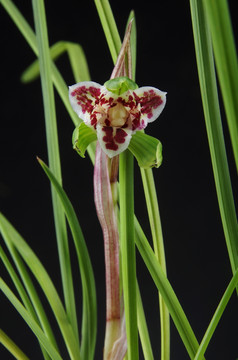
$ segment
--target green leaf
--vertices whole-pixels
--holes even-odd
[[[77,82],[88,80],[90,76],[86,60],[85,55],[82,48],[79,44],[74,43],[65,41],[59,41],[50,47],[50,55],[52,60],[55,61],[62,55],[66,52],[68,54],[74,77]],[[39,60],[37,59],[24,71],[21,77],[21,81],[26,83],[34,80],[40,76]]]
[[[145,196],[147,208],[153,242],[153,246],[156,258],[157,258],[163,270],[166,276],[166,264],[164,246],[163,236],[161,223],[158,203],[155,184],[153,174],[151,169],[141,169],[141,174]],[[161,333],[161,360],[170,360],[170,318],[168,310],[164,301],[160,293],[159,294],[160,319]]]
[[[56,119],[56,114],[54,97],[53,84],[51,76],[51,61],[49,48],[47,27],[44,4],[44,0],[33,0],[33,10],[36,32],[39,54],[39,60],[41,80],[46,130],[47,146],[50,168],[60,183],[62,182],[61,167],[59,150],[57,124]],[[60,205],[59,200],[53,188],[52,190],[52,198],[54,218],[58,250],[62,282],[67,314],[73,327],[77,339],[79,339],[77,317],[72,276],[71,264],[68,243],[66,224],[64,213]]]
[[[238,284],[238,269],[237,269],[228,286],[219,304],[205,333],[195,357],[194,360],[200,360],[202,359],[205,352],[215,330],[220,320],[229,300],[230,300],[232,294],[234,290]]]
[[[50,305],[55,316],[61,331],[67,348],[70,355],[74,360],[78,360],[81,358],[78,343],[76,339],[75,334],[69,321],[59,296],[56,290],[52,281],[38,258],[29,246],[20,235],[2,214],[0,214],[0,230],[2,234],[3,238],[5,242],[13,245],[19,253],[30,269],[33,274],[40,285]],[[31,319],[33,318],[29,315]]]
[[[199,346],[198,342],[196,338],[185,314],[178,299],[161,266],[153,251],[148,242],[137,220],[135,218],[135,226],[136,236],[135,238],[137,247],[153,280],[165,303],[169,311],[175,325],[177,329],[191,359],[194,359]]]
[[[114,65],[116,63],[117,57],[120,51],[121,46],[121,42],[120,38],[111,8],[108,0],[95,0],[95,2],[97,9],[101,22],[107,41],[109,48],[113,61]]]
[[[60,199],[61,205],[64,209],[69,225],[73,238],[78,259],[81,277],[83,292],[82,336],[81,347],[81,355],[82,359],[92,360],[94,356],[95,344],[96,340],[97,322],[96,293],[94,277],[91,263],[84,238],[78,221],[72,205],[61,186],[45,163],[38,158],[40,164],[54,187]]]
[[[190,0],[193,29],[196,54],[201,93],[206,126],[210,150],[217,195],[224,232],[233,274],[238,267],[238,228],[236,212],[233,195],[226,152],[224,137],[219,105],[213,56],[211,39],[207,19],[207,14],[202,1],[194,0]]]
[[[35,54],[38,55],[38,49],[37,44],[36,37],[33,31],[25,19],[11,0],[2,0],[1,4],[2,4],[30,46]],[[51,65],[51,73],[52,79],[57,90],[75,126],[77,126],[80,121],[78,117],[70,104],[68,96],[68,87],[65,83],[61,75],[53,62]],[[76,47],[70,46],[70,61],[72,65],[76,81],[82,80],[90,80],[89,74],[87,70],[88,69],[86,61],[84,54],[79,54],[80,50],[76,43]],[[95,144],[92,143],[88,148],[88,152],[92,163],[94,163],[95,157]],[[80,73],[80,80],[78,77],[77,73]]]
[[[236,47],[233,34],[231,20],[227,0],[205,0],[203,3],[207,18],[208,25],[211,33],[217,72],[224,104],[227,120],[236,166],[238,172],[238,94],[238,64],[237,60]]]
[[[68,42],[66,44],[69,58],[71,66],[74,76],[76,82],[79,82],[86,81],[90,80],[90,75],[88,66],[85,54],[82,47],[79,44]]]
[[[56,360],[63,360],[57,351],[42,330],[34,319],[27,311],[21,303],[7,285],[0,277],[0,288],[8,299],[16,309],[23,318],[25,322],[26,322],[38,339],[39,341],[48,353],[50,357]],[[7,345],[11,348],[8,350],[11,350],[13,344],[9,343],[9,340],[5,338],[4,340],[7,341]],[[21,360],[26,359],[26,357],[22,356],[24,357],[20,357]],[[20,354],[18,350],[17,352],[19,354]],[[13,350],[17,350],[19,349],[15,349]]]
[[[54,347],[58,350],[58,348],[51,328],[43,307],[33,284],[32,280],[29,275],[25,266],[19,254],[14,247],[10,242],[5,242],[13,259],[15,263],[17,269],[22,279],[23,285],[1,246],[0,247],[0,255],[3,262],[19,294],[24,306],[28,312],[32,317],[41,327],[47,337]],[[45,349],[41,347],[45,360],[50,360],[48,355],[45,351]],[[29,295],[29,298],[25,290],[25,287]]]
[[[137,282],[137,319],[139,334],[144,357],[145,360],[154,360],[151,344],[149,335],[145,316],[141,297],[139,287]]]
[[[85,152],[88,147],[92,142],[97,140],[97,136],[96,131],[95,131],[84,123],[83,122],[77,127],[76,127],[73,133],[72,138],[73,147],[81,157],[85,158]]]
[[[2,343],[5,348],[18,360],[30,360],[14,342],[12,339],[10,339],[4,331],[0,329],[0,343]]]
[[[32,49],[34,53],[38,56],[39,52],[38,51],[38,47],[36,38],[35,34],[27,22],[13,2],[10,0],[2,0],[1,3],[9,15]],[[79,122],[78,117],[72,108],[69,101],[68,96],[68,88],[65,83],[61,75],[57,69],[54,63],[51,63],[51,73],[52,79],[57,90],[71,118],[75,126],[77,126]],[[90,79],[85,79],[88,80]]]
[[[146,169],[154,167],[158,168],[162,162],[162,145],[160,141],[152,136],[148,135],[141,131],[137,131],[132,137],[128,148],[133,154],[136,158],[140,167]]]

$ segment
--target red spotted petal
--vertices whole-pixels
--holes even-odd
[[[94,108],[99,102],[101,94],[101,90],[102,86],[95,82],[88,81],[84,82],[81,82],[69,87],[69,99],[72,107],[77,114],[86,124],[90,126],[94,126],[93,119],[92,120],[93,112]]]
[[[163,92],[158,89],[151,87],[142,87],[133,91],[134,98],[137,104],[140,109],[140,128],[145,128],[148,122],[152,122],[158,118],[164,108],[166,101],[166,92]]]
[[[99,125],[97,127],[97,132],[98,140],[104,152],[111,158],[117,155],[125,150],[128,146],[130,142],[132,133],[132,130],[128,129],[119,128],[107,126]]]

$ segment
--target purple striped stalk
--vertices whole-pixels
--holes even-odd
[[[104,243],[106,278],[106,330],[104,348],[104,360],[121,359],[125,356],[127,346],[126,345],[126,339],[124,322],[121,315],[120,292],[119,265],[119,236],[117,222],[115,214],[111,186],[115,185],[116,177],[114,167],[108,163],[116,160],[110,160],[104,152],[98,142],[97,144],[94,171],[94,196],[97,213],[103,231]],[[112,172],[112,176],[109,176],[109,166]],[[110,177],[113,182],[111,184]]]

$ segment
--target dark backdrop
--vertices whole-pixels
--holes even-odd
[[[200,96],[195,58],[189,5],[188,1],[141,2],[120,0],[111,2],[121,36],[124,31],[129,11],[135,9],[138,33],[137,82],[139,86],[154,86],[168,92],[166,107],[159,119],[148,127],[147,132],[159,138],[163,145],[163,165],[154,171],[162,222],[167,260],[168,276],[195,332],[200,341],[224,291],[231,277],[231,271],[218,208]],[[42,261],[61,293],[55,236],[53,225],[49,183],[36,160],[36,155],[47,162],[45,133],[40,80],[25,86],[19,80],[21,73],[34,59],[33,53],[4,10],[0,7],[1,29],[1,115],[0,148],[1,165],[0,180],[0,194],[1,210],[27,241]],[[103,241],[93,204],[93,170],[88,158],[82,159],[72,150],[71,141],[73,124],[56,93],[57,115],[64,187],[76,210],[86,239],[96,277],[98,300],[98,337],[96,359],[100,359],[103,345],[105,308]],[[109,78],[112,70],[112,62],[93,1],[46,1],[46,6],[50,45],[62,39],[77,42],[83,46],[88,60],[92,80],[102,84]],[[238,357],[236,326],[238,317],[237,300],[234,294],[229,304],[206,353],[207,360],[234,360]],[[36,339],[9,303],[1,295],[1,326],[33,360],[42,359]],[[139,255],[137,269],[156,358],[159,358],[159,318],[157,293]],[[136,164],[135,177],[135,211],[146,232],[150,236],[139,171]],[[189,359],[186,351],[172,322],[171,323],[171,360]],[[56,62],[69,86],[74,83],[66,54]],[[33,26],[31,1],[15,1],[29,21]],[[80,282],[72,246],[72,253],[76,287],[80,289]],[[229,142],[227,146],[232,176],[236,180]],[[11,359],[10,355],[1,348],[2,359]],[[80,290],[77,290],[78,306],[80,314]],[[3,269],[4,279],[14,288]],[[229,2],[234,16],[235,2]],[[228,140],[226,125],[223,130]],[[234,19],[234,31],[238,27]],[[234,188],[236,198],[238,188]]]

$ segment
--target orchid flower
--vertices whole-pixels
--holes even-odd
[[[69,87],[69,99],[74,110],[87,126],[91,127],[96,132],[99,143],[104,152],[111,158],[119,154],[128,148],[131,138],[135,132],[146,128],[147,124],[156,120],[164,108],[166,101],[166,93],[156,88],[147,86],[139,88],[135,82],[124,76],[108,80],[103,86],[95,82],[89,81],[81,82]]]
[[[81,82],[69,87],[69,99],[74,110],[83,122],[75,130],[73,136],[73,146],[83,158],[87,146],[94,140],[98,140],[96,150],[94,172],[94,199],[98,217],[103,232],[104,244],[106,279],[106,329],[104,345],[104,360],[123,360],[127,350],[127,341],[124,310],[120,290],[119,234],[116,213],[117,209],[116,200],[118,165],[118,155],[129,147],[131,151],[143,167],[159,166],[162,160],[160,142],[156,139],[148,136],[139,131],[145,129],[148,123],[154,121],[161,114],[166,102],[166,93],[152,87],[144,87],[138,88],[137,84],[131,80],[132,74],[132,69],[130,51],[130,37],[132,22],[130,20],[118,58],[110,79],[103,85],[90,81]],[[133,136],[138,131],[139,136]],[[126,58],[128,62],[126,67]]]

